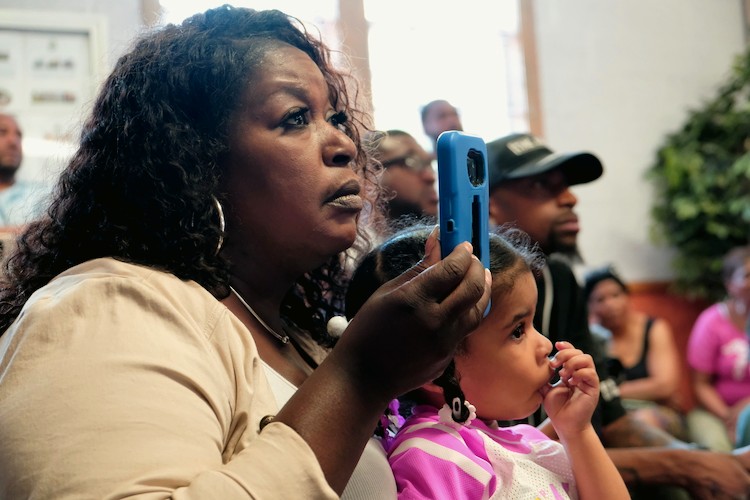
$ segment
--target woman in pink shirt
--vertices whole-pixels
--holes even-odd
[[[713,449],[726,450],[749,444],[743,436],[746,427],[740,415],[750,402],[750,344],[748,338],[750,331],[750,246],[736,248],[729,252],[724,259],[722,274],[727,294],[726,299],[707,308],[697,319],[690,336],[687,353],[688,361],[693,373],[693,383],[697,400],[700,406],[688,416],[689,424],[693,432],[693,440]]]

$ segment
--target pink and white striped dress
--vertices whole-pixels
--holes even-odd
[[[440,423],[437,409],[429,406],[419,406],[387,446],[388,457],[396,479],[399,499],[441,499],[462,500],[495,499],[578,499],[571,466],[563,446],[530,425],[518,425],[502,429],[474,419],[470,425]]]

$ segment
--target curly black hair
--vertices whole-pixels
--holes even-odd
[[[365,118],[351,97],[346,73],[334,68],[330,51],[318,38],[307,32],[299,21],[277,10],[259,11],[225,5],[191,17],[179,25],[170,24],[140,37],[129,52],[120,58],[102,88],[83,127],[79,147],[59,179],[45,216],[29,225],[17,241],[16,249],[6,262],[0,289],[0,333],[8,329],[31,294],[65,269],[91,259],[105,257],[150,266],[200,284],[218,298],[226,297],[231,263],[215,251],[222,235],[214,197],[223,202],[219,188],[229,144],[229,122],[251,73],[261,64],[265,53],[282,43],[301,49],[314,61],[326,79],[332,104],[350,117],[345,130],[357,146],[358,153],[352,164],[364,183],[371,213],[379,209],[379,187],[375,172],[359,137]],[[330,343],[324,322],[342,309],[346,276],[343,253],[301,278],[282,304],[282,316],[309,332],[321,343]],[[368,241],[361,227],[359,241]]]

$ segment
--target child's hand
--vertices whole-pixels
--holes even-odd
[[[549,416],[558,435],[562,439],[579,432],[591,425],[590,420],[599,398],[599,380],[592,357],[584,353],[567,342],[556,342],[555,346],[559,351],[551,361],[551,368],[561,368],[559,373],[560,381],[553,386],[548,386],[544,391],[543,407]]]

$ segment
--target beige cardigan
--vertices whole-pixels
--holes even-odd
[[[258,433],[259,419],[277,409],[250,333],[227,308],[196,283],[182,281],[172,275],[110,259],[97,259],[77,266],[60,275],[32,296],[17,320],[0,339],[0,498],[120,498],[124,497],[197,499],[274,498],[336,498],[310,448],[291,428],[274,422]]]

